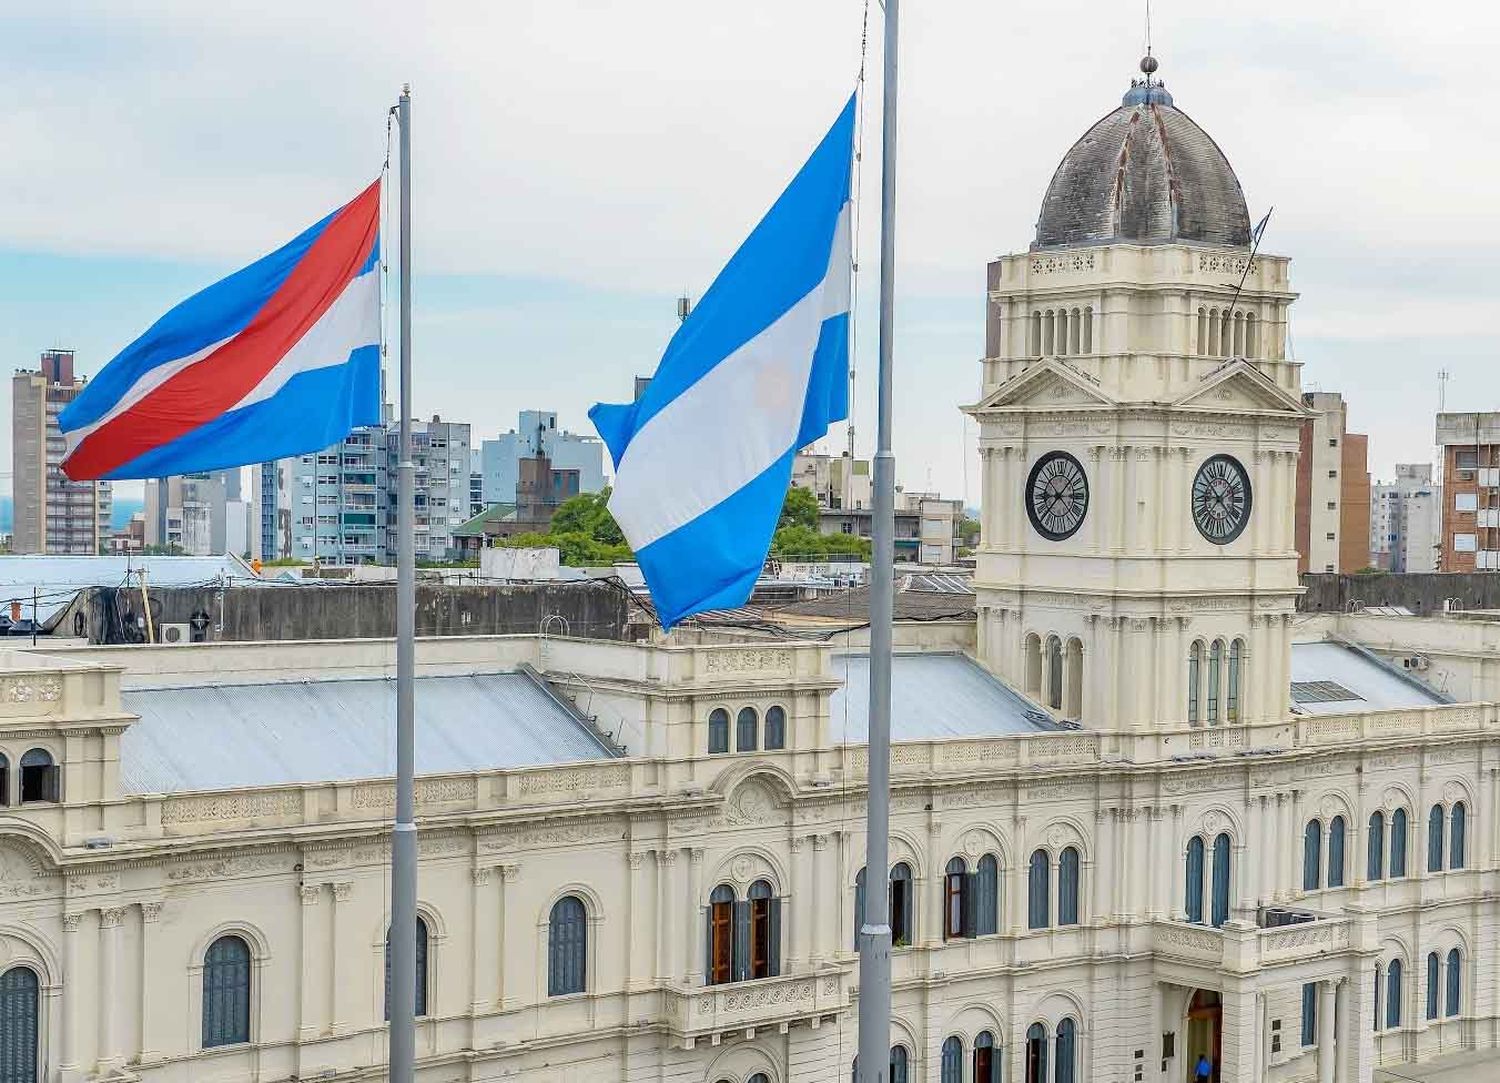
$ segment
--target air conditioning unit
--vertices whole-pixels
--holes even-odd
[[[1418,655],[1404,657],[1402,663],[1404,668],[1420,672],[1428,669],[1430,664],[1429,660],[1426,656]]]
[[[185,622],[181,623],[164,623],[157,626],[158,641],[165,645],[183,645],[191,642],[191,624]]]

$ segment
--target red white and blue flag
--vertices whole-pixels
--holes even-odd
[[[148,478],[226,468],[312,452],[339,442],[355,427],[380,421],[380,308],[379,263],[380,181],[283,247],[177,305],[110,362],[58,416],[69,448],[61,468],[74,480]]]

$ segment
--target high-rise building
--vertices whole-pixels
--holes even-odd
[[[56,421],[61,410],[81,392],[87,381],[74,376],[74,351],[55,349],[42,352],[38,370],[18,370],[13,377],[13,454],[14,552],[71,555],[90,555],[104,552],[111,526],[112,487],[109,482],[72,481],[60,470],[66,452],[66,443]]]
[[[1367,435],[1347,431],[1347,405],[1337,392],[1303,392],[1302,403],[1310,414],[1301,424],[1295,512],[1295,534],[1299,572],[1356,572],[1371,565],[1370,540],[1371,501]]]
[[[516,503],[521,460],[545,454],[554,470],[578,470],[580,493],[598,492],[604,488],[603,445],[596,437],[571,433],[557,429],[556,412],[527,410],[520,413],[518,428],[495,439],[482,441],[481,450],[483,485],[482,496],[485,503]]]
[[[412,421],[412,451],[415,468],[414,490],[415,510],[415,553],[418,560],[441,561],[454,558],[456,547],[452,531],[470,518],[471,429],[467,422],[445,422],[435,414],[430,422]],[[396,502],[399,426],[393,422],[386,430],[388,492],[386,528],[386,549],[393,562],[397,551],[397,509]]]
[[[1370,550],[1372,564],[1384,570],[1398,572],[1431,572],[1438,568],[1438,546],[1441,534],[1441,487],[1434,483],[1432,464],[1397,464],[1395,481],[1375,483],[1371,488]]]
[[[147,480],[145,487],[145,544],[175,550],[194,556],[221,555],[234,550],[229,547],[230,503],[237,505],[240,518],[244,517],[244,507],[240,500],[241,479],[239,468]],[[240,525],[237,536],[243,544],[244,527]]]
[[[1474,413],[1439,413],[1436,420],[1436,441],[1442,452],[1442,496],[1440,564],[1441,571],[1500,571],[1500,412]]]
[[[471,518],[482,513],[486,507],[483,495],[482,451],[471,447],[470,458],[469,507],[469,514]]]

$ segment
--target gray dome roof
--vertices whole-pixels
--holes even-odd
[[[1149,79],[1133,81],[1120,106],[1096,123],[1064,156],[1049,185],[1039,217],[1034,248],[1125,242],[1146,244],[1187,242],[1229,246],[1250,245],[1250,219],[1238,179],[1218,145],[1174,103],[1162,83]]]

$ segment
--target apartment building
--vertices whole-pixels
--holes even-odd
[[[56,419],[87,383],[74,372],[74,350],[53,349],[42,352],[38,369],[17,371],[12,378],[13,448],[14,553],[42,553],[64,555],[90,555],[104,552],[111,525],[112,487],[108,481],[73,482],[60,470],[67,446]]]

